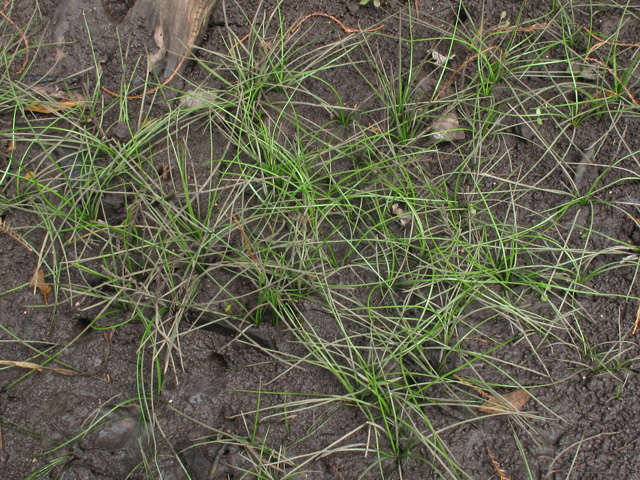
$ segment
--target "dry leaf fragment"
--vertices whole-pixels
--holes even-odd
[[[47,367],[37,364],[29,362],[14,361],[0,360],[0,365],[5,365],[28,369],[36,370],[40,372],[44,370],[52,371],[59,374],[67,376],[71,376],[80,375],[80,373],[67,369],[61,368],[57,368]]]
[[[411,222],[412,218],[412,214],[405,214],[405,210],[401,207],[399,203],[394,203],[391,208],[391,213],[397,216],[400,223],[402,227],[404,227]]]
[[[86,98],[80,93],[61,90],[56,86],[50,86],[46,87],[33,87],[33,92],[46,98],[46,103],[40,102],[33,102],[28,105],[27,109],[34,112],[43,113],[53,113],[64,108],[70,108],[79,107],[84,108],[87,104]]]
[[[435,50],[432,50],[432,58],[435,63],[439,66],[444,66],[448,60],[454,58],[455,54],[449,56],[441,54]]]
[[[463,130],[461,130],[457,116],[453,111],[438,118],[431,127],[432,132],[431,137],[436,141],[453,142],[457,140],[462,140],[465,138],[465,134]]]
[[[479,409],[480,412],[490,414],[498,414],[518,411],[527,403],[530,398],[530,394],[525,390],[517,390],[497,398],[492,397],[489,402],[484,403]]]
[[[52,290],[51,286],[46,283],[44,277],[44,273],[42,269],[40,269],[35,271],[30,281],[30,286],[34,288],[34,295],[37,287],[44,296],[45,301],[45,305],[48,305],[47,296]]]
[[[62,109],[63,108],[72,108],[81,104],[70,100],[60,100],[54,104],[48,105],[37,102],[32,102],[27,106],[28,110],[38,113],[53,113]]]
[[[7,146],[5,150],[4,149],[4,153],[8,153],[16,149],[16,142],[12,140],[10,141],[9,141]]]
[[[511,477],[507,477],[506,471],[500,467],[499,463],[497,461],[493,456],[489,448],[490,447],[487,447],[487,451],[493,466],[497,472],[500,480],[511,480]]]
[[[168,181],[169,179],[169,166],[165,164],[158,168],[158,173],[162,181]]]

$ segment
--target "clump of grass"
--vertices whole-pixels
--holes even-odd
[[[98,84],[90,96],[91,110],[66,109],[45,120],[27,112],[32,93],[4,74],[1,82],[8,85],[0,109],[25,122],[0,132],[22,146],[10,158],[19,168],[4,174],[1,212],[24,211],[38,215],[41,225],[21,229],[21,235],[44,233],[41,261],[53,274],[58,302],[89,298],[94,328],[109,330],[136,320],[144,326],[137,358],[139,400],[159,441],[163,429],[157,419],[163,381],[180,366],[185,341],[194,328],[184,323],[188,314],[233,321],[242,326],[270,322],[290,331],[305,354],[268,352],[285,363],[329,371],[341,389],[309,400],[302,392],[271,392],[258,389],[253,425],[244,436],[218,430],[216,441],[241,447],[245,455],[241,474],[272,478],[298,474],[328,453],[359,452],[368,459],[362,470],[388,477],[419,461],[446,478],[468,478],[444,441],[456,424],[442,425],[432,406],[466,412],[466,422],[479,418],[478,407],[490,396],[518,389],[531,390],[560,381],[545,362],[549,346],[562,343],[579,356],[572,366],[585,375],[628,369],[636,359],[626,333],[613,342],[595,343],[586,335],[584,326],[593,320],[580,298],[601,295],[589,280],[629,267],[619,259],[636,251],[622,241],[601,235],[592,223],[580,221],[584,208],[626,207],[603,197],[638,177],[629,167],[636,155],[615,123],[621,116],[638,116],[630,92],[633,67],[617,58],[637,59],[637,52],[612,38],[598,46],[604,67],[593,84],[566,66],[594,55],[595,33],[578,28],[570,2],[535,20],[503,18],[492,28],[482,18],[443,27],[429,16],[405,21],[396,65],[388,67],[379,56],[376,43],[390,41],[381,34],[368,32],[317,48],[309,38],[313,31],[287,29],[280,9],[247,17],[252,32],[244,40],[229,30],[225,52],[209,52],[210,63],[199,62],[217,88],[193,85],[162,115],[134,112],[124,97],[103,102]],[[296,454],[288,452],[323,427],[319,424],[285,446],[259,428],[260,418],[285,419],[312,408],[329,416],[346,405],[359,411],[363,423],[319,451]],[[313,89],[329,70],[356,66],[368,83],[371,98],[336,128],[333,113],[344,107],[335,87],[327,99]],[[600,159],[596,152],[586,162],[570,162],[576,129],[590,121],[612,122],[602,142],[614,137],[620,149],[613,159]],[[455,144],[433,143],[426,134],[433,121],[454,108],[466,137]],[[523,165],[506,145],[515,127],[530,127],[539,157]],[[414,57],[425,44],[457,51],[458,61],[440,65]],[[111,116],[125,123],[133,134],[127,142],[107,142],[101,120]],[[514,431],[534,431],[532,413],[509,411]],[[194,158],[192,140],[208,138],[209,158]],[[284,394],[301,398],[265,407],[259,399]],[[416,96],[414,86],[427,74],[433,81],[429,89]],[[144,465],[149,472],[158,468],[159,445]],[[526,352],[523,362],[513,362],[507,353],[516,346]],[[521,384],[520,374],[536,374],[537,384]],[[402,63],[404,41],[409,41],[410,66]],[[331,336],[318,329],[319,321],[332,323]],[[204,282],[211,285],[207,299],[198,294]],[[125,78],[120,92],[129,93],[129,83]],[[4,67],[15,61],[4,52]],[[618,299],[634,300],[630,291]]]

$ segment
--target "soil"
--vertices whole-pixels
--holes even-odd
[[[139,396],[138,361],[145,362],[145,381],[152,376],[150,358],[138,349],[145,330],[141,322],[129,322],[114,330],[104,331],[88,328],[94,318],[81,297],[65,300],[46,308],[27,286],[36,264],[36,257],[7,235],[0,235],[0,340],[0,360],[26,361],[32,354],[26,346],[10,342],[12,336],[54,347],[74,341],[57,359],[90,375],[72,376],[14,368],[0,369],[0,419],[2,427],[1,478],[24,479],[54,457],[67,456],[49,478],[67,464],[69,479],[138,478],[143,474],[130,471],[140,462],[138,445],[150,442],[148,433],[139,429],[141,412],[135,401],[113,410],[113,406]],[[572,368],[579,353],[560,345],[538,352],[552,379],[566,379],[552,386],[536,372],[517,371],[517,381],[524,385],[546,385],[532,391],[538,401],[526,405],[537,431],[524,430],[506,415],[468,423],[469,411],[434,408],[431,417],[454,458],[472,478],[497,478],[487,448],[512,478],[554,479],[569,478],[640,478],[639,361],[611,373],[588,375]],[[177,450],[223,431],[250,437],[256,417],[245,413],[287,401],[280,392],[299,392],[309,395],[343,392],[343,388],[330,373],[317,368],[293,369],[251,344],[273,347],[284,354],[304,355],[285,327],[264,324],[242,341],[235,341],[233,327],[191,330],[184,323],[181,354],[152,407],[157,418],[156,430]],[[45,22],[27,31],[30,39],[66,41],[63,47],[43,46],[30,73],[64,79],[100,63],[104,84],[117,92],[122,76],[122,51],[133,83],[140,82],[132,66],[138,57],[156,49],[152,34],[140,26],[122,23],[133,0],[70,0],[70,10],[60,9],[57,0],[22,0],[12,5],[11,18],[19,26],[26,25],[37,7]],[[636,308],[615,295],[640,295],[633,268],[598,277],[597,291],[611,295],[584,299],[592,323],[585,323],[582,334],[601,349],[625,336],[625,359],[639,356],[637,337],[627,335],[636,321]],[[320,451],[367,421],[357,408],[348,406],[328,412],[305,410],[284,424],[261,419],[258,435],[268,435],[272,446],[288,444],[287,456]],[[394,14],[407,10],[407,2],[393,1],[378,9],[358,6],[356,0],[283,1],[280,5],[288,26],[313,12],[323,12],[338,17],[349,28],[363,28],[384,21],[389,44],[379,43],[377,52],[389,66],[399,60],[395,36],[401,27]],[[247,19],[262,2],[262,12],[272,12],[276,1],[234,3],[217,1],[198,55],[205,61],[227,48],[225,30],[227,25],[241,38],[249,32]],[[336,453],[313,461],[297,478],[332,479],[381,478],[379,470],[366,471],[373,460],[362,451]],[[593,221],[593,228],[603,234],[592,249],[615,245],[602,238],[617,239],[640,246],[640,230],[631,218],[618,209],[602,207],[598,212],[575,206],[578,221]],[[222,455],[214,478],[239,478],[249,464],[239,448],[217,448],[211,444],[189,450],[181,457],[198,479]],[[502,12],[515,19],[522,7],[523,18],[539,18],[543,3],[504,0],[466,1],[467,17],[497,23]],[[591,117],[577,127],[573,147],[560,141],[556,149],[571,151],[571,161],[580,161],[580,152],[610,129],[609,123]],[[363,78],[346,67],[326,78],[351,105],[365,100]],[[525,170],[544,153],[529,131],[516,131],[506,147]],[[309,300],[298,307],[320,335],[331,338],[337,328],[332,318]],[[307,24],[310,38],[319,43],[336,41],[346,35],[334,21],[320,17]],[[419,10],[452,22],[458,9],[455,3],[442,0],[418,0]],[[180,480],[187,477],[164,443],[158,462],[163,478]],[[195,169],[202,168],[196,158],[210,158],[209,142],[193,132],[188,139]],[[603,194],[608,200],[640,198],[639,184],[626,182]],[[189,64],[182,79],[176,78],[173,85],[179,89],[207,81],[206,72]],[[402,479],[438,478],[424,463],[407,462],[402,469]],[[103,121],[108,137],[125,142],[131,135],[116,116]],[[500,353],[503,361],[520,364],[531,352],[523,341]],[[102,414],[110,422],[85,438],[76,438],[88,420]],[[617,41],[631,43],[640,41],[640,23],[628,22]],[[525,207],[540,211],[553,206],[554,196],[531,195]],[[15,210],[4,217],[15,227],[39,221],[29,214]],[[597,15],[603,31],[616,23],[613,12],[603,9]],[[549,189],[565,181],[559,174],[547,178],[544,161],[538,168]],[[348,437],[349,444],[366,444],[370,432],[364,428]],[[620,147],[607,140],[598,155],[616,158]],[[249,285],[236,284],[234,293],[256,303]],[[622,119],[617,128],[638,132],[638,118]],[[497,324],[489,326],[498,342],[512,336]],[[640,135],[626,136],[630,151],[640,151]],[[93,72],[75,76],[79,85],[92,86]],[[215,279],[222,285],[236,277],[221,269]],[[202,285],[197,298],[215,294],[215,285]],[[113,203],[106,219],[122,215],[122,204]],[[538,129],[546,139],[556,138],[551,126]],[[345,275],[337,281],[346,285],[362,281]],[[173,159],[159,156],[153,160],[159,168]],[[68,445],[51,455],[46,452],[64,441]],[[588,170],[584,182],[595,179],[596,172]],[[627,167],[637,172],[637,164],[630,158]],[[328,121],[314,111],[318,125]],[[581,238],[573,238],[577,249],[585,243]],[[386,478],[400,478],[389,469]],[[32,245],[43,241],[34,233]],[[1,157],[0,168],[7,168],[5,157]],[[258,388],[273,394],[256,395]],[[139,100],[131,100],[132,108],[139,107]],[[549,308],[540,302],[539,313]]]

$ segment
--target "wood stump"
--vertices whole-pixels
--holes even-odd
[[[143,23],[146,29],[155,34],[157,45],[159,42],[158,37],[162,38],[166,52],[166,56],[164,64],[164,77],[167,78],[177,71],[182,71],[186,63],[185,59],[188,55],[192,46],[197,44],[201,41],[216,0],[137,0],[125,19],[136,24]],[[158,46],[162,51],[162,46]]]
[[[51,19],[53,41],[58,44],[56,56],[56,60],[63,58],[65,54],[64,44],[74,43],[78,35],[78,27],[84,29],[85,15],[92,15],[91,21],[94,25],[106,21],[121,28],[125,32],[138,28],[144,29],[146,34],[152,34],[159,51],[153,54],[150,62],[158,75],[162,74],[166,78],[177,72],[184,70],[191,47],[201,41],[216,0],[137,0],[131,7],[132,0],[61,0]],[[93,40],[98,40],[95,32]]]

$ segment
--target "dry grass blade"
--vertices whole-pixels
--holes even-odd
[[[34,295],[36,287],[44,295],[45,305],[48,305],[47,296],[51,291],[52,287],[46,283],[44,277],[44,273],[42,269],[40,269],[35,271],[30,281],[30,286],[34,288]]]
[[[333,15],[321,12],[315,12],[307,15],[296,24],[291,30],[293,34],[300,26],[304,22],[308,19],[315,16],[320,16],[328,18],[338,23],[341,27],[347,34],[360,33],[367,33],[374,32],[384,27],[384,25],[379,26],[371,29],[355,29],[347,27],[343,22]]]
[[[86,99],[82,94],[75,92],[69,92],[61,90],[56,87],[34,87],[33,91],[37,94],[53,101],[45,103],[39,102],[31,102],[26,108],[32,112],[43,113],[53,113],[64,108],[72,108],[77,107],[84,108],[88,103]]]
[[[487,451],[493,466],[498,474],[500,479],[501,480],[511,480],[511,477],[507,477],[507,474],[505,470],[501,468],[500,467],[499,463],[497,461],[493,456],[489,448],[490,447],[487,447]]]
[[[496,414],[519,411],[530,399],[530,394],[524,390],[518,390],[497,398],[493,397],[490,398],[489,402],[484,403],[479,409],[480,412],[491,414]]]
[[[3,448],[2,433],[2,429],[0,426],[0,463],[3,463],[7,461],[8,457]]]
[[[467,386],[468,386],[478,393],[482,396],[490,400],[494,398],[493,397],[487,393],[480,389],[476,387],[472,384],[461,377],[454,375],[455,378],[462,383]]]
[[[82,375],[82,374],[68,369],[47,367],[37,364],[29,362],[14,361],[0,360],[0,365],[14,366],[15,367],[36,370],[40,372],[44,370],[52,371],[61,375],[70,376]]]

